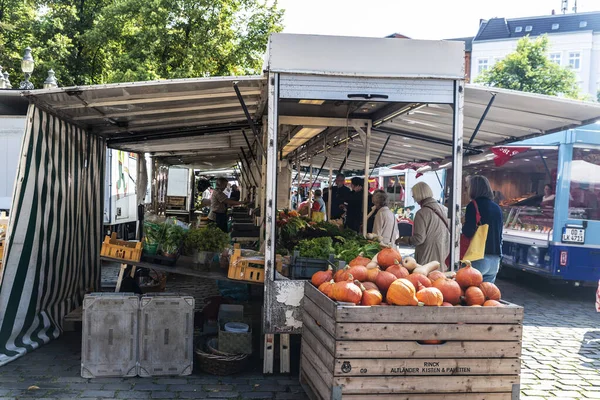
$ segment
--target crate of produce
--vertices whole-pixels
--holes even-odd
[[[254,282],[264,282],[265,278],[264,273],[264,268],[265,260],[264,256],[260,256],[242,257],[242,251],[237,244],[233,254],[230,258],[230,263],[228,271],[228,279],[239,280]],[[282,259],[280,255],[277,255],[276,268],[278,272],[282,273]]]
[[[153,293],[142,296],[140,300],[139,360],[138,375],[142,377],[173,375],[187,375],[191,374],[193,367],[194,348],[193,344],[194,298],[190,296],[174,293]]]
[[[330,254],[328,259],[319,259],[303,257],[299,257],[300,252],[296,250],[293,254],[289,268],[289,274],[291,279],[310,279],[315,272],[327,270],[330,265],[334,268],[339,268],[344,266],[343,262],[338,265],[333,254]]]
[[[139,297],[132,293],[93,293],[85,296],[83,303],[82,330],[81,375],[84,378],[111,377],[132,377],[137,375],[138,327]]]
[[[131,261],[139,262],[142,254],[142,242],[131,242],[117,239],[117,235],[114,231],[110,237],[106,236],[101,248],[101,256]]]
[[[301,361],[301,382],[316,399],[326,400],[413,399],[508,400],[518,398],[523,312],[522,307],[504,302],[504,307],[422,307],[400,306],[355,306],[334,302],[307,281],[303,303],[303,323]]]

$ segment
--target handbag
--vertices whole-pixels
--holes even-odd
[[[473,237],[469,238],[462,234],[460,236],[460,260],[476,261],[484,258],[485,253],[485,249],[489,227],[489,224],[481,224],[481,217],[476,200],[472,200],[476,213],[476,221],[477,229]],[[436,210],[430,207],[428,207],[443,221],[446,227],[450,230],[450,228],[445,218]],[[449,255],[446,260],[446,266],[450,265]]]

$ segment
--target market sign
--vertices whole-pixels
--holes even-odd
[[[504,147],[501,146],[497,147],[492,147],[491,150],[495,155],[494,162],[497,167],[504,165],[507,162],[513,157],[518,154],[525,152],[531,149],[531,147]]]

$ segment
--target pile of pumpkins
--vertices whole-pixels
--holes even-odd
[[[467,261],[456,273],[439,271],[440,263],[435,261],[421,266],[411,257],[402,258],[398,251],[392,248],[384,248],[372,260],[359,255],[345,267],[334,273],[331,267],[325,271],[318,271],[312,277],[311,282],[323,293],[335,301],[368,306],[386,305],[409,306],[480,306],[503,307],[500,302],[501,292],[495,284],[483,281],[482,274]]]

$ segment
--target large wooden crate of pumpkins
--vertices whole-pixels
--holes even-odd
[[[504,307],[438,307],[408,306],[354,306],[335,302],[307,281],[303,303],[303,325],[301,359],[301,382],[312,399],[325,400],[389,400],[394,399],[429,400],[506,400],[518,399],[522,332],[523,308],[503,301]]]

